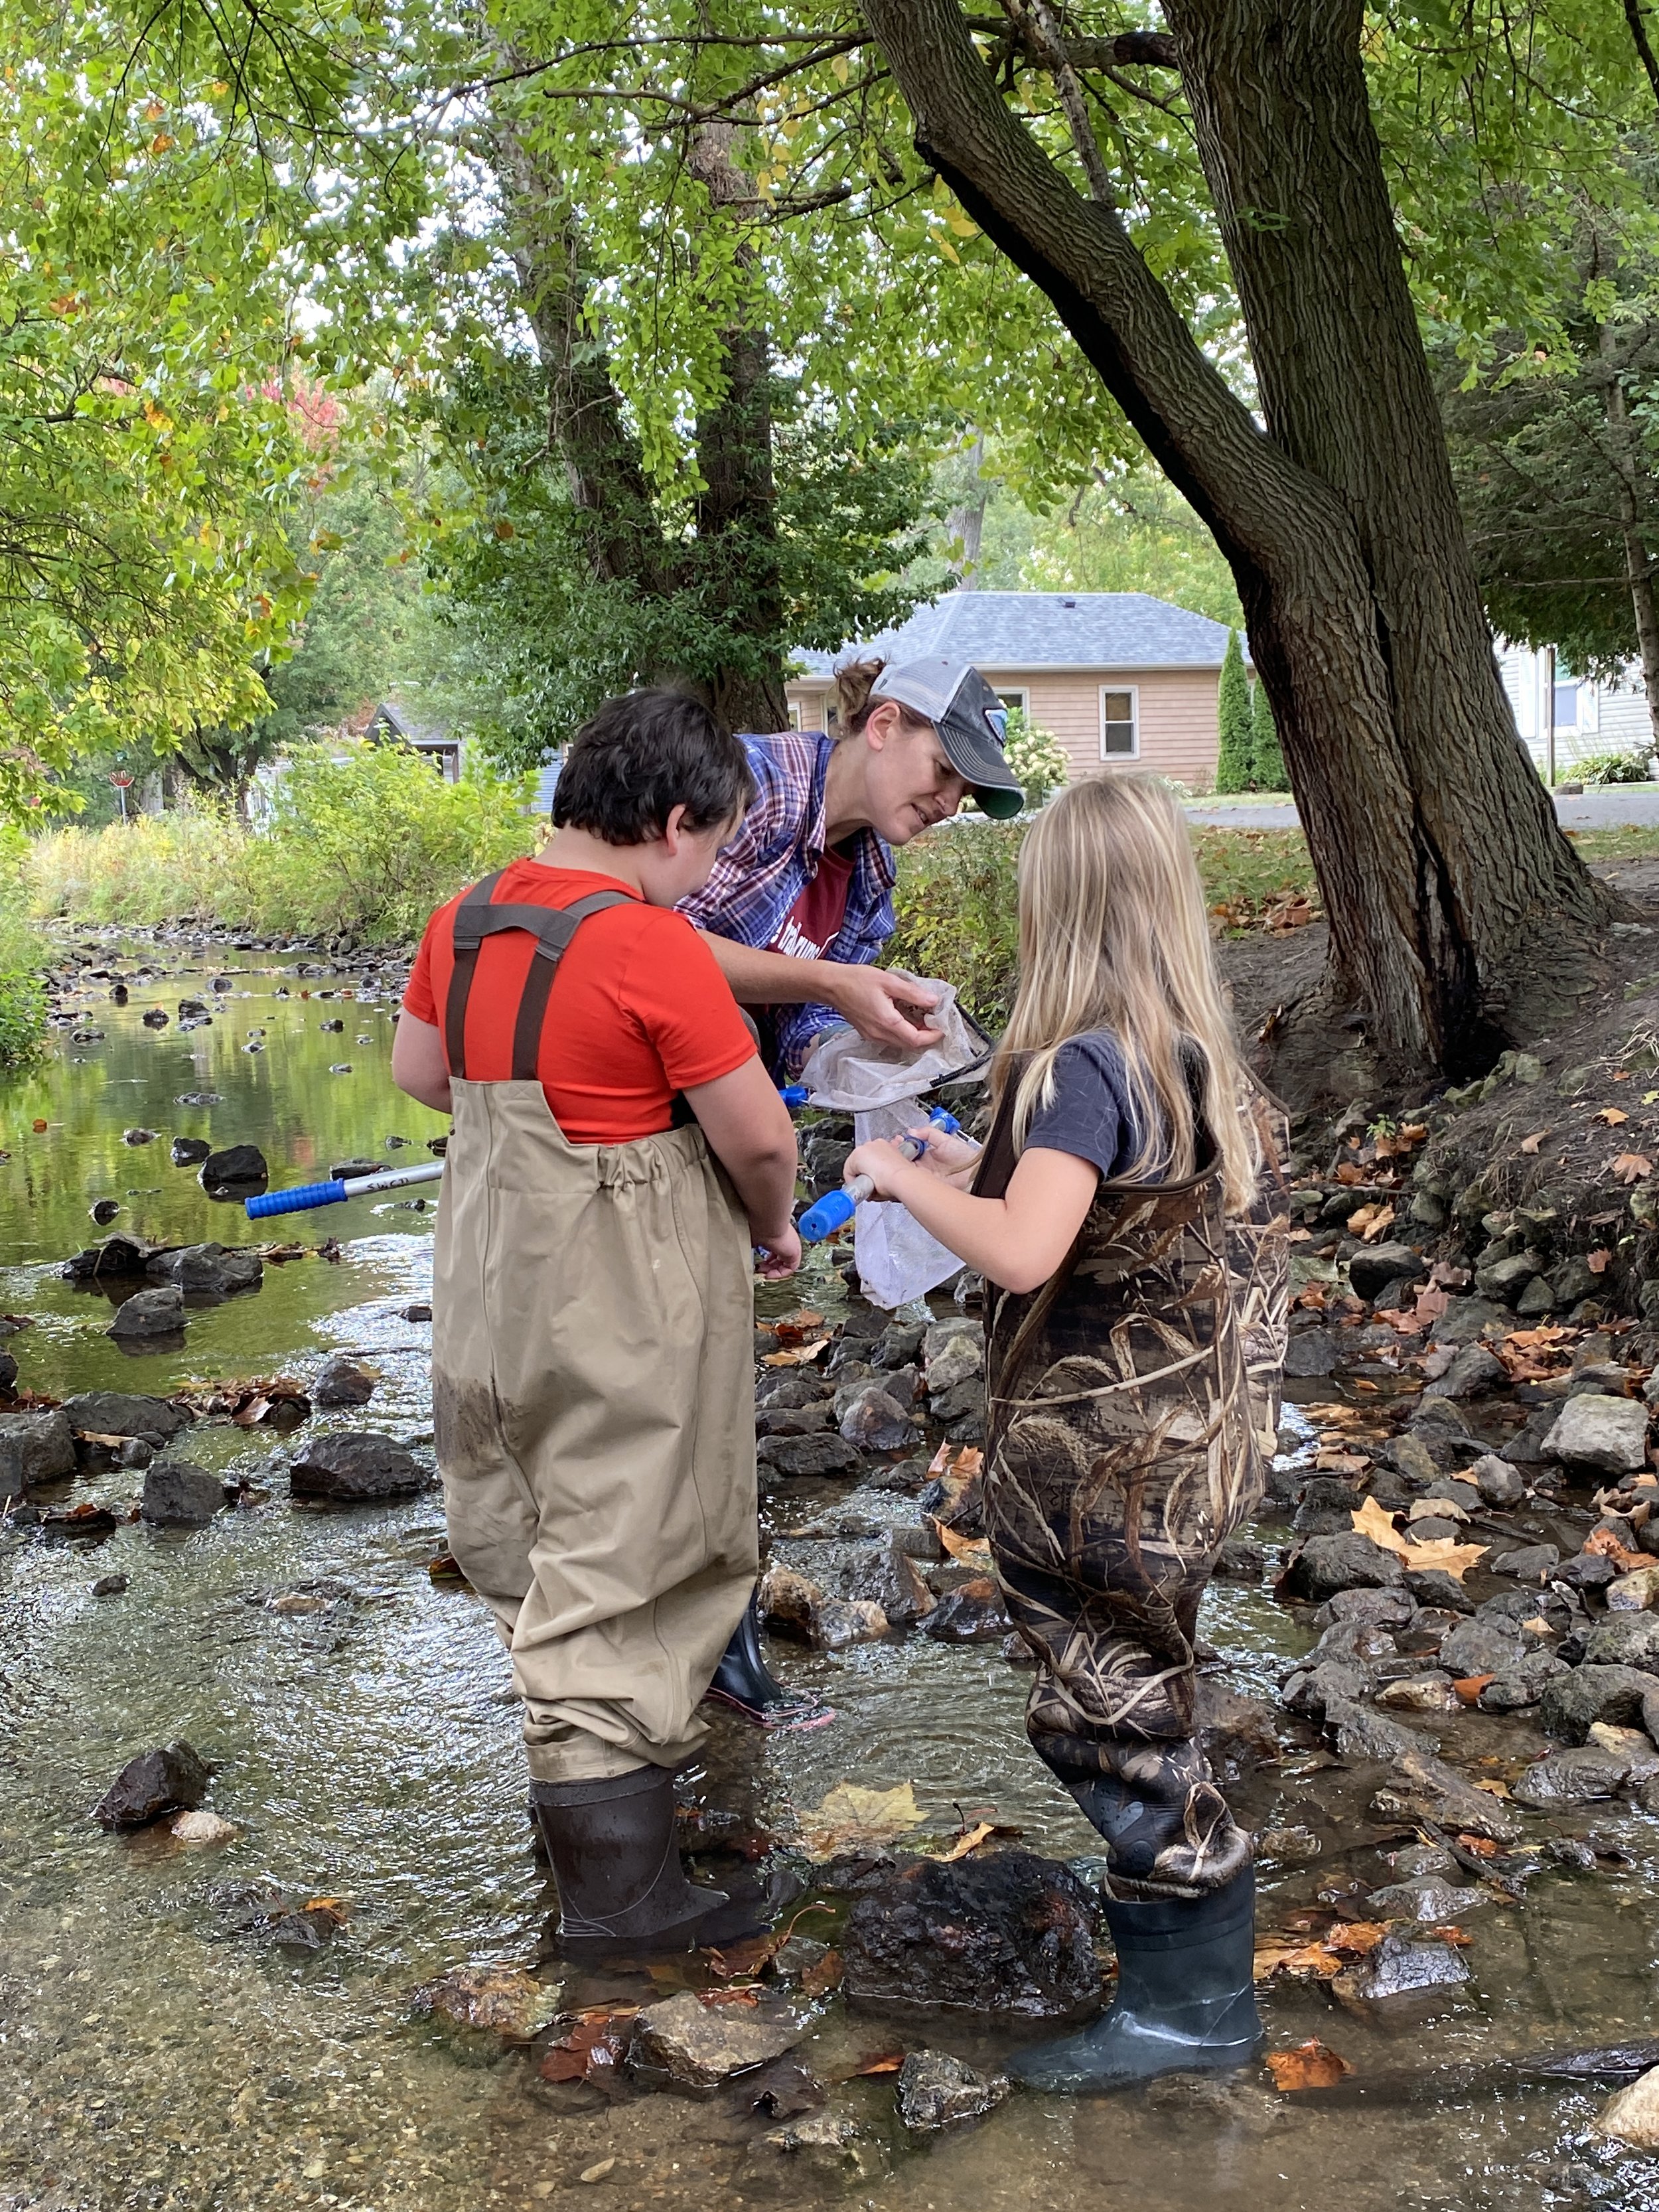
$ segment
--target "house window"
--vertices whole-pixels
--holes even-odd
[[[1007,711],[1024,713],[1028,711],[1029,692],[1021,689],[1011,690],[999,690],[995,695]]]
[[[1138,691],[1134,689],[1101,688],[1101,753],[1103,759],[1131,758],[1138,756]]]
[[[787,726],[792,730],[799,731],[805,727],[801,703],[792,700],[787,706]]]

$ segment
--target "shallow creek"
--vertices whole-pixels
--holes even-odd
[[[0,1535],[0,2204],[21,2208],[422,2208],[862,2203],[896,2212],[1121,2206],[1151,2212],[1296,2208],[1659,2208],[1659,2164],[1589,2131],[1605,2092],[1507,2076],[1507,2058],[1659,2033],[1659,1820],[1622,1803],[1587,1807],[1583,1826],[1620,1851],[1594,1874],[1550,1869],[1516,1905],[1490,1898],[1467,1917],[1472,1983],[1437,2018],[1392,2028],[1352,2017],[1316,1984],[1273,1985],[1263,1997],[1272,2048],[1322,2037],[1354,2069],[1340,2089],[1285,2097],[1261,2074],[1095,2103],[1018,2094],[975,2128],[916,2147],[894,2120],[891,2077],[852,2080],[834,2100],[865,2131],[858,2160],[836,2171],[776,2151],[738,2100],[549,2087],[525,2057],[412,2019],[410,1989],[459,1964],[536,1960],[550,1902],[530,1848],[517,1730],[502,1653],[473,1599],[427,1573],[443,1541],[438,1493],[394,1507],[326,1515],[289,1505],[279,1436],[203,1422],[187,1441],[198,1463],[270,1483],[270,1498],[186,1534],[127,1524],[91,1544],[16,1528]],[[0,1309],[35,1323],[7,1340],[24,1386],[55,1395],[99,1387],[167,1395],[191,1380],[313,1372],[331,1352],[359,1353],[382,1376],[371,1407],[311,1423],[429,1437],[428,1329],[399,1313],[427,1295],[433,1212],[372,1200],[252,1227],[167,1158],[174,1134],[261,1146],[275,1184],[307,1181],[353,1154],[407,1165],[443,1124],[390,1087],[392,983],[323,973],[315,956],[109,941],[95,962],[129,978],[125,1006],[98,980],[75,1003],[100,1041],[56,1040],[44,1068],[0,1097]],[[828,1656],[775,1646],[777,1670],[829,1694],[836,1726],[767,1739],[717,1716],[700,1793],[786,1829],[841,1778],[884,1788],[909,1779],[933,1829],[991,1808],[1035,1849],[1067,1858],[1098,1843],[1024,1746],[1025,1676],[990,1645],[951,1649],[917,1637]],[[122,1206],[113,1224],[160,1242],[303,1243],[253,1293],[191,1313],[183,1350],[125,1353],[106,1334],[110,1301],[60,1281],[63,1259],[98,1237],[87,1208],[106,1195]],[[1294,1754],[1250,1787],[1249,1817],[1315,1838],[1315,1856],[1261,1868],[1264,1926],[1331,1887],[1387,1879],[1377,1857],[1345,1846],[1364,1805],[1315,1780],[1332,1762]],[[130,1755],[180,1735],[215,1765],[210,1804],[240,1832],[214,1851],[99,1830],[87,1811]],[[1216,1588],[1202,1622],[1232,1688],[1263,1695],[1309,1636],[1257,1586]],[[827,2071],[897,2041],[994,2064],[1012,2039],[990,2021],[854,2019],[832,2000],[801,2053]],[[216,1899],[264,1876],[294,1897],[343,1899],[350,1918],[326,1949],[300,1956],[237,1934]],[[64,1486],[50,1502],[132,1504],[143,1476],[120,1468]],[[349,1591],[313,1613],[272,1613],[268,1595],[332,1577]],[[834,1502],[835,1485],[802,1482],[768,1510],[779,1528]],[[570,2004],[627,1993],[626,1977],[567,1976]],[[823,1264],[772,1310],[839,1293]],[[179,1034],[182,995],[210,1000],[212,1024]],[[94,1598],[93,1581],[118,1572],[125,1591]]]

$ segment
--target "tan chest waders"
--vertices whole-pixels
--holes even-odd
[[[615,1145],[573,1146],[559,1128],[537,1073],[540,1037],[559,961],[582,921],[626,896],[598,891],[563,909],[489,902],[494,878],[473,888],[456,912],[454,968],[444,1016],[453,1109],[437,1232],[433,1296],[434,1421],[452,1550],[510,1650],[532,1778],[544,1784],[581,1782],[684,1763],[707,1732],[696,1710],[750,1595],[757,1566],[753,1407],[751,1262],[744,1215],[696,1125]],[[476,1082],[465,1073],[465,1014],[483,937],[504,930],[530,931],[538,941],[515,1022],[510,1079]]]

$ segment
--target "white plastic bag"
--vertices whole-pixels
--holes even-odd
[[[871,1199],[857,1206],[854,1216],[854,1259],[862,1294],[882,1310],[891,1310],[920,1298],[962,1269],[963,1261],[936,1239],[899,1203]],[[913,1097],[854,1117],[856,1141],[861,1145],[871,1138],[899,1136],[924,1121],[927,1116]]]
[[[988,1041],[957,1006],[956,987],[937,979],[919,979],[893,969],[938,995],[938,1004],[927,1018],[927,1026],[942,1032],[941,1042],[918,1054],[870,1042],[848,1024],[824,1032],[807,1059],[800,1079],[815,1106],[858,1114],[889,1106],[904,1105],[915,1116],[916,1099],[926,1091],[969,1069],[976,1074],[988,1052]],[[873,1133],[897,1133],[884,1127]]]

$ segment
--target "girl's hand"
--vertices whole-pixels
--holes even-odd
[[[855,1148],[848,1158],[843,1171],[844,1180],[849,1182],[860,1175],[869,1177],[878,1198],[895,1197],[894,1178],[918,1164],[907,1159],[896,1139],[873,1139]]]
[[[937,1125],[930,1122],[918,1125],[907,1133],[926,1145],[919,1163],[942,1178],[957,1176],[963,1169],[976,1168],[981,1156],[981,1146],[963,1135],[945,1131]]]

